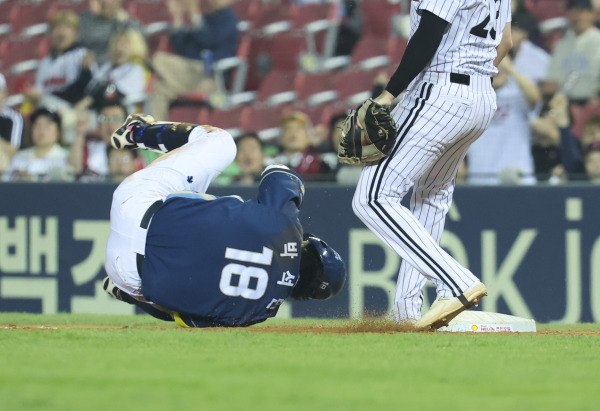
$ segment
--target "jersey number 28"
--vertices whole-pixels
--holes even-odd
[[[239,297],[252,300],[256,300],[262,297],[265,293],[269,278],[267,271],[263,268],[252,266],[248,266],[235,263],[230,263],[225,266],[222,271],[219,286],[222,293],[228,296]],[[250,263],[254,263],[269,266],[271,265],[274,251],[264,246],[262,253],[259,253],[231,248],[226,248],[225,258]]]
[[[494,27],[492,27],[488,30],[486,28],[490,22],[491,18],[489,13],[484,20],[475,26],[470,30],[470,33],[478,37],[483,38],[487,38],[488,34],[495,41],[497,33]],[[496,22],[499,17],[500,12],[498,9],[496,16]]]

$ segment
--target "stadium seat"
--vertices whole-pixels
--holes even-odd
[[[353,105],[359,104],[359,102],[369,98],[373,87],[373,82],[375,77],[381,70],[380,68],[365,71],[363,70],[349,70],[342,72],[336,77],[335,84],[335,88],[338,93],[338,102]]]
[[[387,55],[389,58],[389,63],[397,67],[401,60],[408,44],[408,40],[404,38],[396,37],[390,37],[388,41],[387,48]]]
[[[258,90],[258,101],[267,102],[270,104],[279,104],[293,101],[296,97],[295,88],[294,86],[295,72],[273,70],[263,79]]]
[[[30,87],[34,85],[35,81],[35,71],[22,72],[24,73],[14,74],[4,72],[7,84],[8,94],[9,95],[19,94],[22,93]]]
[[[176,105],[169,110],[169,121],[178,122],[193,123],[193,124],[197,122],[202,106],[196,105]]]
[[[223,110],[202,110],[198,119],[198,124],[210,125],[224,129],[230,132],[235,137],[241,133],[241,120],[243,111],[245,108],[243,105],[229,109]]]
[[[54,1],[46,0],[47,1],[31,2],[19,2],[10,10],[10,22],[13,33],[18,34],[22,32],[25,28],[36,25],[47,23],[48,16],[52,13],[54,5]]]
[[[243,108],[240,125],[243,131],[256,131],[261,139],[270,140],[279,136],[280,132],[280,122],[282,114],[288,108],[281,106],[263,108],[252,106]]]
[[[19,38],[13,38],[0,44],[0,60],[2,64],[3,73],[9,70],[14,74],[37,69],[38,60],[44,55],[48,45],[48,40],[46,36],[37,36],[23,39]]]
[[[260,7],[260,0],[238,0],[233,3],[231,7],[234,12],[240,21],[246,21],[252,24],[256,21],[259,15]]]
[[[360,6],[363,19],[363,36],[376,36],[386,38],[391,34],[391,20],[393,16],[400,13],[400,5],[396,2],[393,3],[388,0],[370,0],[366,1],[362,1]]]
[[[318,3],[308,4],[301,6],[293,5],[290,10],[290,18],[292,25],[295,29],[303,29],[309,24],[321,20],[327,20],[333,22],[338,19],[338,12],[339,4],[332,2]]]
[[[357,65],[361,66],[368,63],[370,69],[376,66],[382,67],[387,65],[389,60],[387,55],[388,51],[388,41],[386,38],[382,38],[370,35],[371,36],[363,36],[353,50],[350,61],[351,65]]]
[[[10,23],[11,11],[16,5],[17,4],[17,0],[5,0],[1,2],[0,3],[0,24],[3,24]]]
[[[313,126],[319,125],[319,124],[323,125],[328,126],[333,114],[331,105],[327,104],[324,104],[316,106],[310,106],[303,102],[295,102],[290,108],[290,110],[295,111],[299,111],[307,115],[310,119]]]
[[[253,30],[262,30],[267,26],[272,24],[290,20],[290,6],[288,2],[281,3],[275,2],[264,3],[260,2],[260,7],[257,13],[258,13],[253,25]]]
[[[158,1],[137,1],[129,3],[128,11],[130,15],[139,20],[142,25],[147,26],[154,23],[164,23],[166,29],[171,18],[167,7],[164,2]]]
[[[525,0],[525,6],[531,13],[535,17],[540,21],[541,21],[557,17],[565,16],[566,10],[566,0]]]
[[[338,71],[324,71],[326,72],[310,73],[299,73],[295,85],[295,92],[296,90],[298,100],[306,100],[317,95],[322,95],[325,99],[324,93],[330,92],[328,93],[334,92],[329,99],[334,99],[335,95],[334,89],[335,79],[338,74]],[[321,102],[330,101],[331,100],[325,100]]]
[[[52,11],[53,12],[65,10],[69,10],[79,15],[81,13],[89,10],[89,0],[60,0],[55,2]]]
[[[300,55],[307,52],[307,46],[305,38],[300,34],[293,32],[277,35],[268,40],[266,45],[268,49],[268,53],[270,57],[270,62],[271,70],[294,71],[298,68]]]
[[[301,30],[306,38],[308,50],[310,53],[322,55],[327,58],[333,55],[335,46],[339,22],[338,12],[339,4],[334,2],[309,4],[301,6],[293,5],[290,11],[291,25],[294,30]]]

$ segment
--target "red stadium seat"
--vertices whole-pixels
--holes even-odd
[[[283,93],[294,92],[295,87],[294,86],[295,73],[288,71],[280,71],[274,70],[269,72],[260,85],[258,92],[258,101],[265,101],[274,96]]]
[[[407,39],[398,37],[390,37],[388,41],[387,48],[387,54],[390,60],[389,63],[396,66],[399,64],[407,47],[408,41]]]
[[[65,10],[69,10],[79,15],[81,13],[89,10],[89,0],[59,0],[61,1],[54,2],[54,6],[52,12],[60,11]]]
[[[375,76],[382,70],[380,69],[367,70],[369,71],[357,70],[349,70],[342,72],[336,77],[335,86],[336,90],[338,93],[338,100],[341,101],[345,100],[360,93],[367,93],[371,91],[373,87],[373,83]]]
[[[282,70],[295,71],[298,66],[299,58],[301,54],[307,52],[307,46],[305,38],[303,36],[293,32],[288,33],[282,33],[271,38],[267,43],[268,50],[271,60],[271,70]]]
[[[387,0],[369,0],[361,2],[361,9],[363,20],[363,36],[369,36],[371,35],[386,38],[390,35],[391,29],[391,21],[392,17],[400,12],[400,5],[391,3]]]
[[[0,24],[10,23],[11,11],[16,6],[17,2],[17,0],[7,0],[0,2]]]
[[[169,121],[176,122],[196,123],[198,119],[201,109],[201,107],[196,105],[179,105],[174,107],[169,110]]]
[[[5,41],[0,45],[0,60],[2,63],[2,70],[5,72],[9,70],[20,72],[34,70],[37,66],[36,62],[45,54],[47,43],[47,36],[37,36],[25,39],[13,38],[11,40]],[[19,67],[15,67],[20,62]],[[31,64],[24,64],[26,62]]]
[[[260,133],[266,130],[273,130],[279,128],[282,114],[285,108],[280,106],[275,107],[262,108],[256,107],[245,107],[242,113],[240,126],[245,131],[254,131]],[[279,134],[275,131],[271,137],[275,137]]]
[[[257,17],[253,23],[252,30],[259,30],[271,24],[290,20],[289,11],[290,13],[290,7],[289,3],[271,2],[273,3],[260,3],[261,5],[257,13]]]
[[[387,56],[388,50],[388,42],[387,38],[382,38],[374,36],[363,36],[354,49],[351,56],[351,64],[353,65],[358,64],[370,58],[381,56]]]
[[[295,86],[298,100],[305,100],[311,96],[315,95],[315,94],[334,90],[335,79],[338,74],[336,71],[329,71],[327,72],[322,72],[309,74],[303,73],[299,73]]]
[[[319,124],[323,125],[328,126],[333,114],[331,105],[327,104],[320,105],[316,106],[310,106],[302,102],[298,102],[291,106],[290,110],[294,111],[298,111],[303,113],[307,115],[310,119],[313,126],[319,125]]]
[[[292,25],[295,29],[301,29],[310,23],[321,20],[326,20],[334,22],[338,19],[338,4],[333,2],[329,3],[321,3],[309,4],[301,6],[293,6],[290,10],[290,17]]]
[[[552,18],[565,16],[566,12],[566,0],[526,0],[525,4],[526,8],[530,11],[532,15],[540,21],[546,20]]]
[[[216,109],[212,111],[206,110],[202,111],[198,119],[198,124],[210,125],[227,130],[240,129],[242,114],[245,107],[243,106],[239,106],[237,107],[225,110],[218,110]]]
[[[35,84],[35,71],[30,71],[17,74],[3,73],[5,76],[7,84],[8,95],[12,95],[22,93],[29,88]]]
[[[39,2],[34,2],[28,3],[24,2],[20,2],[10,10],[10,22],[13,33],[18,34],[25,28],[33,25],[47,23],[48,18],[52,11],[55,3],[51,1],[43,1]]]
[[[128,8],[130,15],[138,20],[144,25],[160,22],[169,22],[171,18],[169,12],[165,3],[158,1],[134,1],[136,2],[131,2]]]
[[[260,0],[238,0],[233,3],[231,7],[234,12],[240,21],[247,21],[251,23],[257,20],[259,15],[260,7]]]

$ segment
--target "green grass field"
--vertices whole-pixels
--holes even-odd
[[[538,334],[459,334],[396,332],[379,323],[362,326],[350,321],[306,320],[269,320],[265,324],[244,329],[188,330],[144,316],[44,315],[0,313],[0,409],[7,411],[36,409],[51,410],[424,410],[430,409],[533,410],[600,410],[600,324],[560,325],[538,325]],[[40,324],[65,326],[40,329],[26,326]],[[80,328],[76,325],[95,325]]]

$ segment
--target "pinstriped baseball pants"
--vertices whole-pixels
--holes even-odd
[[[479,281],[469,270],[462,266],[438,245],[443,231],[445,217],[452,201],[456,173],[471,143],[477,139],[489,125],[496,109],[495,95],[489,77],[471,77],[471,85],[454,84],[449,81],[449,73],[425,73],[404,96],[403,100],[392,113],[399,131],[394,147],[390,155],[378,163],[364,167],[353,200],[353,208],[355,213],[371,231],[402,257],[393,310],[396,321],[420,319],[422,299],[421,289],[428,278],[435,283],[438,296],[458,296],[467,288]],[[413,186],[410,210],[401,205],[401,200]]]

